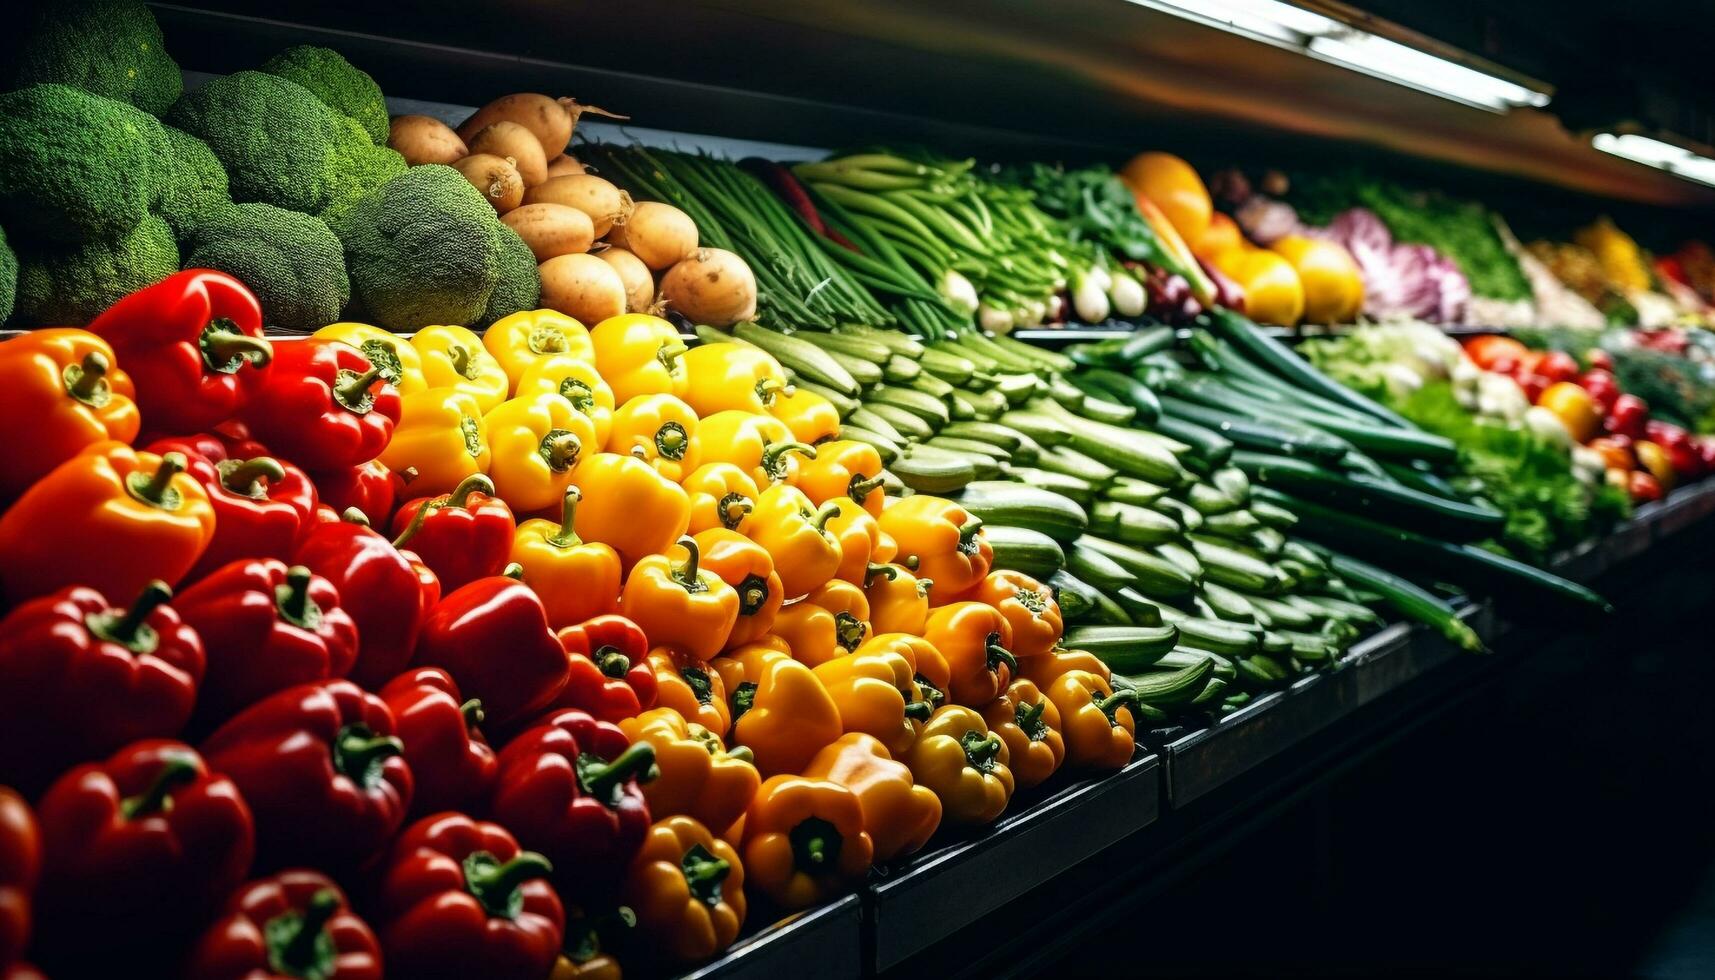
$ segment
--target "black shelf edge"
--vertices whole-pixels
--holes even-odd
[[[684,980],[722,980],[784,976],[814,980],[856,980],[862,976],[863,947],[860,901],[855,893],[796,914],[738,942],[721,957],[680,977]]]

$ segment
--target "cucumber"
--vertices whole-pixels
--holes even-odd
[[[1120,503],[1127,503],[1139,506],[1149,507],[1168,494],[1167,488],[1131,477],[1116,476],[1103,492],[1107,499]]]
[[[931,351],[939,351],[949,355],[958,357],[973,365],[974,370],[992,374],[1002,370],[1000,363],[992,358],[959,341],[945,339],[937,341],[929,347]]]
[[[825,351],[807,340],[768,329],[753,322],[746,321],[735,325],[731,334],[736,338],[766,351],[804,380],[827,387],[850,397],[857,397],[861,390],[859,384],[843,366]]]
[[[1014,429],[997,423],[967,421],[951,423],[938,434],[965,439],[973,439],[997,446],[1009,452],[1016,453],[1023,447],[1028,437]]]
[[[1048,576],[1044,581],[1051,589],[1067,623],[1084,621],[1097,608],[1100,592],[1061,568]]]
[[[884,380],[889,383],[896,384],[905,384],[914,382],[921,376],[922,370],[919,363],[899,355],[892,355],[883,366]]]
[[[1243,504],[1211,483],[1199,482],[1191,485],[1184,492],[1185,501],[1205,517],[1230,513],[1239,509]],[[1223,470],[1222,473],[1236,471]]]
[[[1155,706],[1185,704],[1206,687],[1216,667],[1215,661],[1210,658],[1199,658],[1196,662],[1175,670],[1158,670],[1140,674],[1126,674],[1125,678],[1137,695],[1140,703]]]
[[[1021,406],[1042,394],[1046,386],[1035,374],[1003,374],[996,376],[991,390],[1003,398],[1009,406]]]
[[[1046,365],[1041,361],[1031,356],[1020,355],[997,343],[991,338],[975,330],[961,332],[957,343],[968,350],[979,353],[997,364],[1001,369],[1016,372],[1030,372],[1043,370]]]
[[[865,402],[873,408],[878,405],[892,406],[915,415],[932,428],[937,430],[951,422],[946,404],[938,398],[910,388],[885,385],[878,385],[866,395]]]
[[[1072,447],[1124,474],[1171,487],[1178,487],[1193,479],[1175,455],[1173,447],[1183,445],[1145,432],[1088,420],[1068,412],[1051,402],[1038,400],[1030,403],[1030,407],[1059,422],[1069,433]]]
[[[1211,311],[1208,320],[1210,330],[1218,337],[1236,348],[1238,354],[1297,388],[1361,412],[1389,425],[1408,430],[1415,428],[1408,421],[1368,398],[1330,379],[1281,342],[1269,336],[1243,315],[1218,306]]]
[[[926,457],[944,456],[963,461],[969,465],[976,480],[995,480],[1003,473],[1003,464],[995,457],[986,453],[976,452],[964,452],[942,446],[931,445],[932,439],[912,447],[905,455],[920,460]]]
[[[962,386],[971,382],[977,370],[976,365],[967,358],[938,349],[931,348],[924,351],[917,361],[923,370],[956,386]]]
[[[956,390],[953,385],[932,375],[926,375],[918,374],[906,387],[930,396],[944,402]]]
[[[1006,481],[978,481],[966,486],[958,498],[961,506],[984,522],[1029,528],[1040,531],[1062,542],[1072,542],[1087,528],[1088,517],[1075,501],[1053,492]]]
[[[1241,507],[1248,506],[1249,502],[1251,486],[1249,479],[1242,470],[1229,466],[1215,471],[1211,476],[1211,482],[1220,492]]]
[[[1249,509],[1257,519],[1267,526],[1282,531],[1292,528],[1298,521],[1297,516],[1289,510],[1263,500],[1252,500],[1249,505]]]
[[[860,359],[876,366],[884,365],[893,357],[897,356],[893,350],[885,344],[850,332],[827,332],[815,334],[811,342],[832,354],[839,354]]]
[[[1204,568],[1195,555],[1184,543],[1176,541],[1155,546],[1152,550],[1154,554],[1171,563],[1191,577],[1194,582],[1201,583],[1204,579]]]
[[[895,329],[881,329],[861,324],[843,324],[835,327],[831,333],[837,336],[852,336],[883,345],[892,353],[916,360],[924,357],[929,352],[924,344],[916,338]]]
[[[904,453],[890,466],[890,470],[904,485],[917,492],[928,493],[948,493],[959,490],[976,479],[976,470],[968,458],[935,451],[922,452],[915,448]]]
[[[1253,658],[1239,658],[1235,662],[1239,683],[1257,689],[1267,689],[1277,685],[1280,679],[1275,677],[1270,671],[1264,668]]]
[[[879,384],[884,380],[884,373],[881,366],[872,361],[836,350],[825,350],[826,355],[841,367],[861,386],[866,387]]]
[[[1261,648],[1264,653],[1273,656],[1291,655],[1293,642],[1286,636],[1272,630],[1266,630],[1263,634]]]
[[[1271,627],[1279,631],[1308,629],[1314,627],[1315,617],[1282,600],[1265,596],[1253,595],[1249,597],[1253,605],[1267,615],[1271,623]]]
[[[1211,406],[1171,395],[1158,395],[1163,415],[1219,432],[1236,447],[1307,459],[1326,464],[1338,463],[1352,447],[1350,443],[1304,424],[1277,417],[1251,418],[1237,411]]]
[[[1302,594],[1294,597],[1312,603],[1323,611],[1325,615],[1340,619],[1348,622],[1379,626],[1385,622],[1381,616],[1368,606],[1331,596]]]
[[[1156,501],[1151,508],[1176,520],[1187,532],[1199,531],[1203,524],[1203,517],[1195,508],[1171,496],[1164,496]]]
[[[1214,664],[1211,678],[1229,681],[1236,677],[1235,666],[1231,660],[1214,653],[1187,646],[1179,646],[1156,661],[1158,669],[1179,669],[1201,661],[1208,661]]]
[[[1077,412],[1083,417],[1092,421],[1123,426],[1132,424],[1138,414],[1135,408],[1093,394],[1087,396]]]
[[[1277,683],[1289,680],[1293,672],[1284,664],[1274,657],[1267,654],[1258,654],[1249,659],[1253,666],[1261,669]]]
[[[1102,552],[1078,541],[1074,541],[1066,549],[1066,568],[1080,579],[1106,592],[1112,592],[1128,586],[1133,579],[1129,571]]]
[[[1271,566],[1236,549],[1204,540],[1193,538],[1189,545],[1203,567],[1207,579],[1250,594],[1265,594],[1277,592],[1283,587],[1279,573]]]
[[[995,391],[974,392],[964,388],[954,388],[948,399],[952,417],[956,420],[967,420],[994,421],[1004,414],[1009,406],[1005,398]]]
[[[1212,677],[1207,681],[1203,690],[1186,705],[1191,708],[1205,709],[1213,705],[1218,705],[1226,696],[1229,688],[1235,681],[1223,679],[1219,677]]]
[[[1033,529],[1001,525],[985,525],[981,534],[993,549],[992,568],[1018,571],[1040,580],[1046,580],[1066,565],[1066,556],[1060,544],[1047,535]]]
[[[1061,644],[1068,649],[1083,650],[1094,654],[1115,671],[1128,674],[1149,669],[1163,656],[1172,651],[1176,645],[1178,633],[1176,628],[1165,625],[1156,627],[1132,626],[1117,627],[1079,626],[1066,630]]]
[[[1481,638],[1471,629],[1451,606],[1415,584],[1369,564],[1335,553],[1330,558],[1331,567],[1344,578],[1357,586],[1380,594],[1389,605],[1402,615],[1436,629],[1457,646],[1471,652],[1481,652],[1484,648]]]
[[[930,438],[936,430],[919,416],[895,405],[879,401],[872,401],[865,404],[865,408],[876,416],[885,420],[905,438],[912,440],[921,440]]]
[[[1122,503],[1103,501],[1094,504],[1091,513],[1092,524],[1103,528],[1105,535],[1125,544],[1151,545],[1179,539],[1184,532],[1176,520],[1157,511]]]
[[[898,430],[891,422],[861,404],[851,412],[842,412],[842,419],[846,422],[885,436],[899,444],[906,442],[909,437]]]
[[[1098,551],[1130,573],[1131,579],[1128,584],[1146,597],[1173,599],[1191,595],[1198,584],[1196,577],[1171,561],[1161,556],[1101,537],[1087,535],[1079,541],[1091,549]]]
[[[1131,407],[1135,412],[1135,421],[1147,425],[1156,422],[1161,414],[1161,406],[1154,392],[1141,381],[1117,371],[1095,368],[1075,373],[1069,376],[1070,380],[1089,391],[1093,388],[1105,397]]]
[[[1254,548],[1267,558],[1274,559],[1282,554],[1287,543],[1285,535],[1278,530],[1260,526],[1260,521],[1258,526],[1253,528],[1246,537],[1246,541]]]
[[[1065,474],[1023,466],[1014,466],[1007,469],[1007,476],[1016,482],[1062,494],[1076,502],[1087,511],[1095,502],[1097,488],[1087,481]]]
[[[1300,632],[1284,630],[1277,632],[1292,643],[1292,656],[1307,662],[1322,662],[1330,659],[1339,653],[1339,647],[1326,636]]]
[[[1106,485],[1118,475],[1115,470],[1080,452],[1065,446],[1055,446],[1044,451],[1038,459],[1036,467],[1083,480],[1094,485]]]
[[[1217,583],[1205,581],[1200,588],[1200,595],[1221,620],[1250,624],[1257,622],[1257,612],[1255,606],[1244,595]]]
[[[1304,498],[1351,510],[1357,510],[1393,524],[1430,533],[1447,540],[1478,540],[1497,534],[1505,522],[1505,515],[1493,508],[1435,496],[1389,480],[1381,480],[1365,474],[1344,474],[1304,461],[1243,451],[1234,454],[1234,463],[1258,483]]]
[[[826,386],[807,381],[802,376],[795,376],[792,384],[799,389],[819,396],[831,403],[844,419],[863,404],[857,399],[850,397],[841,392]]]
[[[979,455],[999,463],[1005,463],[1010,455],[1006,450],[988,443],[945,435],[939,433],[922,443],[924,445],[966,455]]]
[[[1229,622],[1193,617],[1186,617],[1172,622],[1180,632],[1180,643],[1231,657],[1249,655],[1261,649],[1261,631],[1254,628],[1246,628]]]
[[[1070,437],[1066,430],[1055,420],[1038,412],[1019,410],[1005,412],[998,420],[1002,424],[1022,432],[1046,448],[1058,447],[1069,443]]]
[[[1263,526],[1249,510],[1236,510],[1231,512],[1205,515],[1202,530],[1206,534],[1243,541]]]
[[[1219,432],[1214,429],[1171,416],[1164,415],[1153,423],[1153,428],[1156,432],[1184,443],[1191,448],[1185,457],[1186,461],[1194,463],[1201,471],[1207,473],[1225,466],[1234,451],[1234,444]]]
[[[1117,590],[1111,596],[1128,614],[1134,624],[1144,626],[1160,626],[1163,622],[1159,605],[1128,586]]]
[[[991,338],[993,344],[1021,358],[1034,360],[1048,370],[1067,372],[1072,370],[1076,365],[1073,359],[1063,354],[1032,345],[1006,335],[998,334]]]

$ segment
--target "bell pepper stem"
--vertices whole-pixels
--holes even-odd
[[[865,478],[860,474],[854,474],[848,486],[847,496],[859,504],[864,503],[869,494],[883,487],[885,482],[881,475]]]
[[[686,534],[679,539],[678,545],[687,551],[688,558],[683,564],[671,567],[671,578],[688,592],[695,593],[706,591],[708,586],[701,581],[699,572],[700,558],[700,549],[694,538]]]
[[[67,366],[62,375],[68,395],[77,400],[94,407],[102,407],[110,400],[111,390],[107,380],[107,375],[111,365],[107,356],[99,351],[90,351],[84,355],[79,365]]]
[[[522,564],[517,562],[511,562],[506,565],[502,571],[500,577],[509,578],[518,581],[522,581],[524,576],[524,568]]]
[[[918,555],[914,554],[906,555],[901,564],[909,570],[914,572],[918,570],[920,566],[920,559]]]
[[[472,351],[463,345],[453,344],[446,349],[451,365],[456,373],[468,380],[474,380],[475,376],[472,371],[473,363]]]
[[[254,499],[261,499],[266,496],[266,490],[260,483],[265,480],[272,484],[284,479],[286,474],[282,465],[273,458],[263,456],[234,462],[229,466],[220,466],[220,479],[222,486],[233,493]]]
[[[478,851],[464,858],[463,867],[466,888],[478,901],[490,916],[496,918],[515,919],[522,910],[522,897],[518,891],[526,882],[547,877],[554,870],[547,858],[535,852],[522,852],[504,863],[498,862],[490,852]]]
[[[869,629],[865,622],[849,612],[843,611],[835,615],[836,639],[839,646],[848,652],[856,649],[863,641]]]
[[[772,405],[778,395],[791,393],[791,387],[778,379],[772,378],[764,378],[756,383],[754,390],[761,404],[766,407]]]
[[[1110,724],[1117,724],[1116,713],[1119,708],[1135,706],[1138,700],[1137,691],[1129,689],[1125,689],[1116,692],[1110,696],[1097,700],[1093,703],[1109,720]]]
[[[821,507],[810,521],[811,525],[819,532],[823,532],[828,522],[841,514],[841,508],[837,503],[829,502]]]
[[[183,472],[188,464],[186,456],[178,452],[169,452],[162,455],[160,464],[153,474],[147,474],[139,470],[127,475],[125,482],[128,493],[139,502],[167,510],[177,510],[182,502],[179,492],[172,486],[173,477]]]
[[[603,675],[610,678],[619,679],[624,678],[631,668],[631,660],[616,648],[611,646],[603,646],[597,650],[592,658]]]
[[[736,530],[754,509],[754,503],[749,497],[736,492],[728,494],[721,499],[719,517],[723,525],[730,530]]]
[[[723,900],[722,887],[731,870],[730,862],[716,856],[700,843],[695,843],[687,850],[681,862],[681,869],[691,895],[709,906],[718,906]]]
[[[373,408],[373,396],[369,390],[374,383],[383,379],[383,370],[380,366],[372,364],[367,370],[361,373],[344,369],[339,372],[332,390],[333,400],[338,406],[356,414],[366,414]]]
[[[323,929],[341,907],[338,893],[331,889],[324,889],[313,894],[302,911],[292,910],[267,921],[264,932],[268,943],[269,964],[277,973],[294,977],[325,976],[332,975],[334,950],[331,942],[324,941]]]
[[[1000,633],[990,633],[986,641],[987,657],[989,669],[996,670],[1000,664],[1005,664],[1015,676],[1018,671],[1018,663],[1016,657],[1000,643]]]
[[[871,580],[878,576],[883,577],[890,581],[897,580],[898,568],[891,564],[883,564],[871,563],[867,565],[865,576],[865,584],[868,585]]]
[[[968,761],[972,768],[985,773],[990,772],[996,767],[998,754],[1003,744],[1000,738],[992,732],[984,735],[973,732],[965,732],[960,740]]]
[[[569,351],[569,342],[564,331],[559,326],[543,324],[532,328],[527,339],[527,344],[530,351],[535,354],[562,353]]]
[[[127,821],[165,811],[169,807],[172,790],[193,783],[199,775],[196,758],[183,754],[175,754],[164,757],[162,767],[143,794],[122,799],[120,807],[121,813]]]
[[[934,579],[925,577],[917,580],[917,590],[919,598],[927,598],[934,583]]]
[[[287,571],[284,582],[275,589],[276,608],[281,618],[294,625],[313,629],[321,616],[321,609],[308,593],[312,580],[312,571],[305,566],[293,565]]]
[[[927,721],[933,714],[933,707],[928,700],[917,700],[906,704],[904,710],[905,718],[921,721]]]
[[[483,724],[486,716],[480,699],[473,698],[465,701],[460,706],[460,710],[467,732],[473,731]]]
[[[977,550],[976,537],[983,527],[982,519],[971,517],[959,527],[959,538],[958,551],[969,555]]]
[[[808,817],[792,828],[788,835],[797,867],[811,873],[824,871],[836,865],[843,846],[843,837],[832,823],[818,817]]]
[[[334,769],[362,787],[373,785],[379,780],[382,764],[389,758],[403,754],[403,743],[399,738],[391,736],[376,736],[366,725],[354,724],[343,727],[335,737],[333,757]]]
[[[158,608],[171,599],[173,590],[162,580],[152,580],[146,584],[136,599],[122,614],[111,611],[91,615],[86,618],[86,627],[100,639],[118,644],[140,654],[153,649],[155,640],[154,631],[146,625],[146,620]]]
[[[478,492],[493,496],[496,491],[490,478],[478,472],[465,477],[446,498],[425,501],[418,509],[407,528],[392,542],[396,548],[402,547],[416,535],[434,510],[445,507],[466,508],[471,494]]]
[[[1025,730],[1027,734],[1041,723],[1041,719],[1045,711],[1046,698],[1033,705],[1027,706],[1021,703],[1017,705],[1015,713],[1016,722],[1021,729]]]
[[[547,543],[560,548],[572,548],[581,545],[582,541],[575,531],[575,517],[577,508],[581,500],[581,492],[576,486],[568,486],[562,500],[562,510],[559,532],[546,539]]]
[[[368,516],[358,507],[353,506],[345,509],[342,513],[340,518],[343,523],[359,525],[366,527],[371,526]]]
[[[750,763],[754,763],[754,752],[747,746],[740,745],[725,751],[725,753],[728,757]]]
[[[666,421],[656,430],[653,441],[659,456],[666,459],[676,461],[684,459],[689,449],[690,439],[685,427],[677,421]]]
[[[581,754],[576,763],[578,781],[585,795],[597,799],[610,808],[618,805],[626,779],[634,779],[638,782],[646,782],[655,766],[655,753],[653,745],[647,742],[639,741],[631,745],[611,762],[589,753]]]
[[[539,454],[553,472],[562,473],[576,464],[582,451],[582,443],[573,432],[562,429],[551,429],[541,440],[538,449]]]
[[[676,342],[664,342],[657,351],[656,357],[659,363],[671,374],[676,373],[678,368],[677,359],[687,353],[688,347],[682,343]]]
[[[785,458],[791,454],[800,454],[809,459],[817,459],[817,450],[808,444],[796,441],[769,444],[763,451],[760,460],[760,468],[770,481],[777,482],[786,477]]]
[[[769,598],[769,588],[767,580],[755,574],[750,574],[736,586],[740,597],[740,616],[754,615],[765,606]]]
[[[234,374],[247,362],[259,369],[267,366],[272,361],[272,344],[266,339],[244,333],[231,320],[215,319],[204,328],[199,338],[199,346],[206,369],[223,374]]]

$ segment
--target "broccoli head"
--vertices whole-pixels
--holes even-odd
[[[512,228],[497,220],[492,225],[497,238],[499,269],[498,279],[478,324],[485,327],[502,318],[518,311],[536,309],[540,299],[540,276],[536,259],[530,248]]]
[[[268,325],[307,332],[336,321],[350,294],[342,247],[323,221],[315,217],[258,202],[223,206],[199,225],[188,245],[182,264],[187,268],[208,268],[226,272],[246,284],[258,298]]]
[[[339,53],[329,48],[305,45],[286,49],[262,64],[260,71],[290,80],[306,88],[330,109],[354,120],[361,126],[370,142],[377,145],[385,145],[389,134],[389,117],[380,87],[368,74],[352,65]]]
[[[149,113],[159,116],[180,96],[182,84],[179,68],[164,49],[162,32],[150,10],[140,0],[60,0],[51,4],[39,4],[17,40],[19,47],[17,65],[5,87],[22,87],[40,83],[61,83],[127,103]]]
[[[4,229],[0,227],[0,324],[5,323],[12,315],[16,293],[18,270],[18,259],[7,242]]]
[[[397,151],[385,146],[377,146],[364,141],[345,141],[336,150],[331,171],[328,197],[318,215],[331,222],[335,214],[353,204],[365,194],[379,187],[406,170],[405,160]],[[360,129],[354,121],[343,118],[342,123],[349,129],[355,131]]]
[[[457,170],[443,164],[412,167],[335,215],[331,226],[344,246],[354,299],[379,324],[395,331],[435,324],[469,325],[483,315],[499,276],[499,237],[492,231],[497,220],[492,206]]]
[[[258,71],[242,71],[210,81],[182,97],[169,111],[167,121],[204,141],[227,170],[232,199],[243,202],[260,202],[312,214],[319,212],[328,197],[338,154],[355,140],[367,145],[359,127],[350,125],[300,84]]]
[[[156,210],[172,227],[181,241],[185,240],[200,223],[231,202],[226,172],[207,145],[199,139],[171,126],[163,126],[173,166]]]
[[[167,140],[157,119],[129,105],[62,84],[41,84],[0,95],[0,219],[19,237],[66,245],[117,238],[133,228],[159,198],[162,181],[169,168]]]
[[[125,295],[165,278],[179,270],[179,254],[171,227],[163,220],[150,214],[124,235],[112,241],[93,241],[74,247],[39,246],[31,249],[20,242],[16,316],[21,324],[84,325]]]

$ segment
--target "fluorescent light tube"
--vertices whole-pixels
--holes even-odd
[[[1592,137],[1592,146],[1598,150],[1671,173],[1684,179],[1715,186],[1715,160],[1667,142],[1639,135],[1602,133]]]

